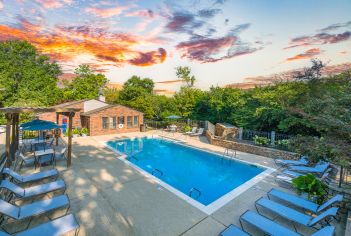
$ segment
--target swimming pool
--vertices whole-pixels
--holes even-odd
[[[125,154],[125,160],[138,169],[144,171],[161,180],[164,186],[184,199],[189,201],[193,204],[206,211],[207,213],[214,209],[213,205],[219,206],[217,201],[222,198],[229,199],[235,195],[235,190],[244,191],[245,184],[266,172],[267,168],[260,166],[249,164],[241,161],[225,158],[219,155],[161,138],[146,138],[134,139],[113,140],[106,143],[108,147],[120,153]],[[194,204],[194,200],[200,204]]]

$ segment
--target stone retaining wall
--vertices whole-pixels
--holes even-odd
[[[245,143],[238,142],[226,140],[217,137],[212,134],[208,131],[206,131],[206,136],[211,144],[214,145],[223,147],[239,151],[267,157],[272,158],[281,157],[285,159],[294,159],[298,158],[298,154],[286,151],[270,148],[253,145]]]

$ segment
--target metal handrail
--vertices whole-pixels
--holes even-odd
[[[161,176],[163,176],[163,172],[160,170],[155,168],[154,170],[153,168],[152,175],[156,176],[153,174],[156,172],[157,172],[161,174]]]
[[[233,151],[231,155],[229,154],[229,150],[231,149],[227,148],[224,150],[223,157],[225,157],[226,156],[232,158],[236,158],[237,155],[236,150],[232,149],[231,150]]]
[[[199,198],[201,195],[201,191],[194,187],[192,188],[191,188],[189,192],[189,196],[192,197],[192,192],[194,191],[198,192],[198,194],[197,198]]]

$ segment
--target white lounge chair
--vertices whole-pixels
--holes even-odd
[[[203,134],[204,130],[204,128],[199,128],[197,132],[193,134],[190,134],[190,136],[201,136]]]
[[[190,134],[195,134],[197,129],[197,127],[193,127],[191,131],[185,132],[185,134],[192,135]]]

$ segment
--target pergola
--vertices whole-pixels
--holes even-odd
[[[0,113],[4,113],[7,121],[6,126],[6,143],[5,147],[7,160],[7,166],[11,165],[15,158],[15,153],[18,149],[19,145],[19,115],[22,113],[34,113],[34,114],[50,112],[56,112],[56,121],[58,125],[59,119],[59,115],[63,115],[69,117],[68,128],[68,141],[67,160],[68,158],[67,165],[69,166],[71,165],[72,149],[72,121],[75,114],[80,109],[74,108],[57,108],[27,107],[6,107],[4,108],[0,108]],[[58,139],[56,139],[56,145],[58,145]]]

